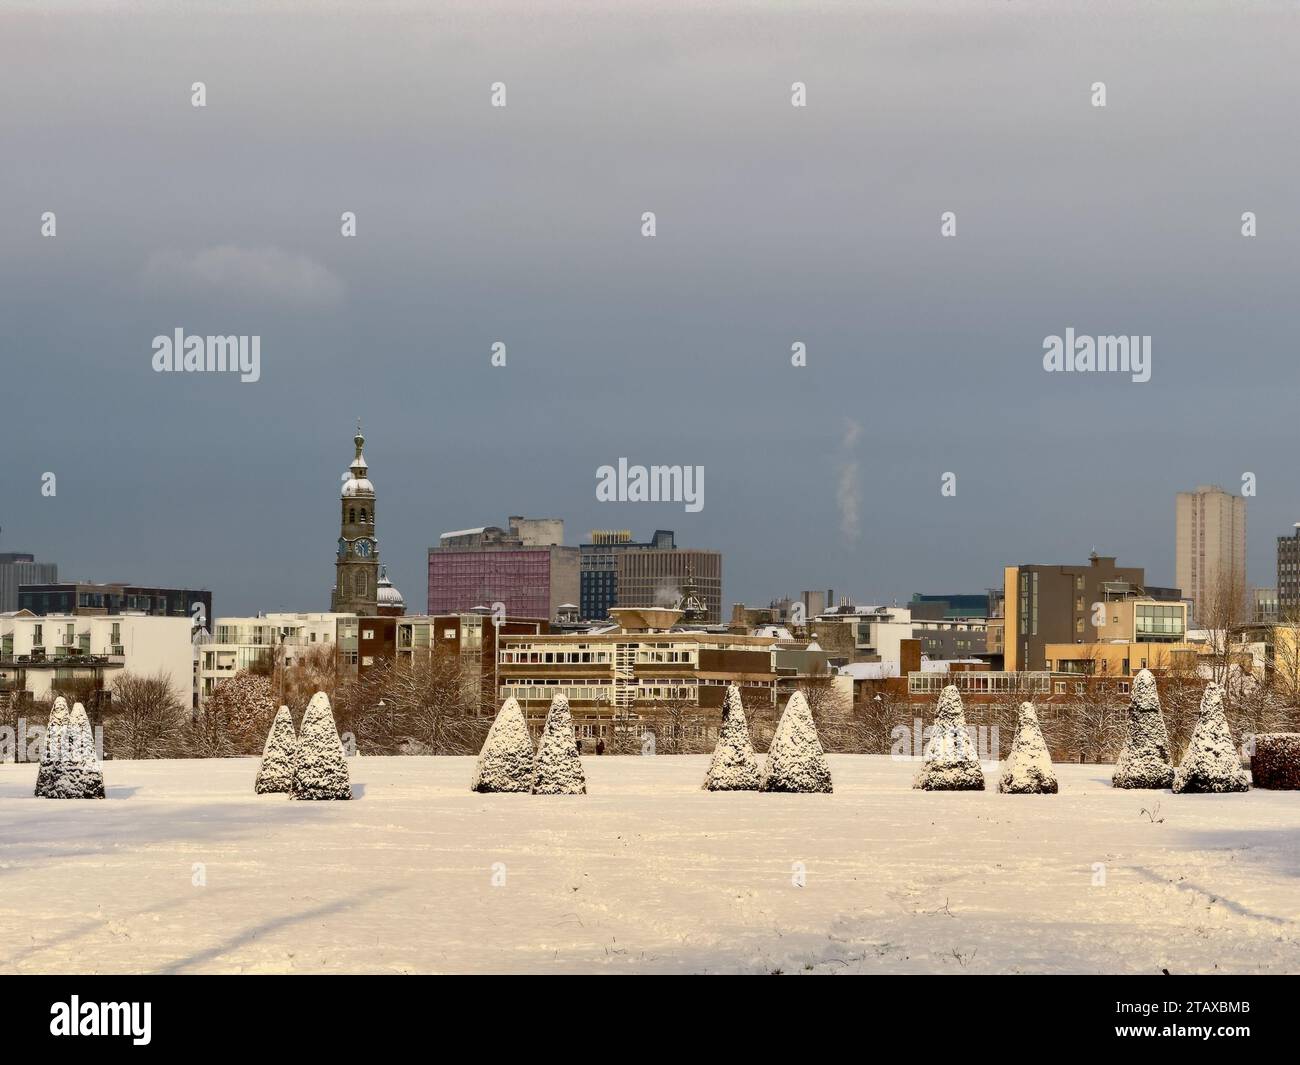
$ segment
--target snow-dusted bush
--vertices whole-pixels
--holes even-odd
[[[1252,785],[1256,788],[1283,790],[1300,790],[1300,733],[1263,733],[1254,736],[1251,758]]]
[[[293,782],[293,758],[297,743],[291,712],[286,706],[281,706],[270,728],[264,746],[261,762],[255,783],[255,792],[259,794],[291,792]]]
[[[1248,790],[1249,784],[1223,710],[1223,689],[1219,684],[1212,682],[1207,685],[1201,701],[1199,717],[1183,759],[1174,779],[1173,788],[1175,792],[1207,793],[1243,792]]]
[[[532,794],[563,795],[586,794],[585,777],[578,751],[567,697],[558,692],[553,698],[538,746],[533,766],[531,789]]]
[[[963,704],[958,689],[951,684],[942,689],[936,710],[933,724],[923,757],[924,764],[914,783],[913,788],[925,790],[984,790],[985,782],[975,747],[967,730]]]
[[[1133,681],[1125,740],[1112,779],[1113,787],[1134,789],[1159,789],[1172,787],[1174,775],[1169,753],[1169,741],[1154,677],[1148,669],[1142,669]]]
[[[765,792],[803,792],[828,793],[833,791],[830,770],[807,701],[802,692],[796,691],[789,698],[771,742],[759,788]]]
[[[105,791],[102,770],[99,763],[93,730],[83,705],[77,702],[70,714],[64,698],[57,698],[51,712],[35,790],[37,797],[64,799],[105,798]]]
[[[203,712],[208,732],[224,733],[231,747],[230,753],[256,753],[258,741],[266,735],[276,713],[276,702],[270,681],[267,677],[247,671],[240,671],[233,676],[219,682],[210,696],[206,699]],[[214,736],[210,739],[215,748],[220,746],[221,736]]]
[[[322,692],[318,692],[311,700],[304,715],[293,758],[291,797],[297,799],[324,800],[344,800],[352,798],[350,779],[340,738],[335,724],[329,698]]]
[[[534,752],[525,717],[517,701],[511,696],[503,703],[488,733],[477,762],[471,784],[471,790],[478,792],[529,792],[532,782]]]
[[[751,741],[739,689],[736,685],[728,685],[724,699],[722,724],[704,784],[705,790],[717,791],[758,790],[761,780],[759,762]]]
[[[999,782],[999,791],[1003,793],[1026,793],[1055,794],[1058,790],[1058,783],[1054,772],[1050,755],[1040,727],[1033,702],[1025,701],[1019,705],[1017,730]]]

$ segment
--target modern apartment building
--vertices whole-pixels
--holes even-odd
[[[443,533],[438,547],[428,549],[428,615],[467,613],[501,603],[506,616],[554,618],[562,605],[576,604],[580,594],[579,548],[563,546],[563,522],[559,519],[532,519],[511,516],[507,528],[485,527]]]
[[[671,550],[676,547],[672,530],[656,530],[648,542],[633,541],[629,530],[593,530],[590,534],[590,542],[579,545],[580,579],[579,616],[586,620],[601,621],[608,619],[610,609],[619,605],[618,592],[618,558],[623,552],[649,550]]]
[[[22,585],[37,584],[52,584],[58,581],[57,564],[37,562],[33,554],[10,552],[0,553],[0,613],[19,610],[19,590]]]
[[[1047,644],[1093,644],[1100,640],[1097,620],[1110,616],[1100,612],[1097,607],[1129,599],[1147,599],[1163,604],[1182,602],[1179,589],[1146,587],[1144,570],[1139,567],[1118,567],[1115,558],[1092,554],[1087,565],[1048,565],[1026,564],[1004,568],[1004,611],[1003,628],[1004,664],[1007,671],[1046,669]]]
[[[50,698],[54,693],[90,687],[88,710],[103,709],[116,679],[124,673],[147,676],[166,675],[179,702],[186,707],[192,705],[194,662],[190,620],[183,617],[55,615],[36,616],[23,611],[0,616],[0,699],[10,704]]]
[[[212,593],[207,590],[142,586],[118,582],[102,583],[83,581],[52,582],[23,584],[18,593],[18,608],[40,615],[65,614],[82,616],[119,615],[131,613],[159,617],[188,618],[195,623],[205,627],[212,616]]]
[[[271,670],[278,664],[288,666],[317,648],[327,648],[335,656],[337,667],[344,672],[357,673],[361,666],[360,621],[353,613],[273,613],[249,617],[228,617],[216,619],[210,635],[197,638],[195,648],[198,656],[196,681],[198,700],[201,705],[221,681],[249,669]],[[372,628],[397,619],[369,617],[363,620]]]
[[[1235,612],[1243,608],[1246,584],[1246,500],[1215,486],[1198,486],[1193,492],[1178,492],[1176,500],[1176,580],[1183,593],[1193,601],[1193,622],[1199,625],[1215,625],[1229,607]]]
[[[545,635],[548,631],[548,620],[541,618],[503,618],[498,621],[481,611],[435,616],[404,617],[397,620],[393,653],[398,661],[413,663],[421,656],[454,655],[463,666],[467,682],[467,694],[479,713],[491,715],[500,707],[497,699],[498,677],[498,642],[508,636]]]

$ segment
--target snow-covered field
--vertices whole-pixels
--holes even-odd
[[[251,793],[258,760],[108,762],[103,802],[33,799],[35,765],[0,765],[0,972],[786,972],[1300,972],[1300,793],[1258,792],[1220,796],[1114,791],[1107,766],[1059,765],[1061,795],[917,792],[909,787],[917,766],[880,757],[831,756],[834,795],[725,794],[700,791],[708,758],[662,757],[584,758],[590,794],[582,798],[468,793],[472,758],[366,758],[349,760],[358,801],[307,803]]]

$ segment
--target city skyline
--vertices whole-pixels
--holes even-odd
[[[797,596],[808,588],[836,587],[836,600],[846,597],[851,601],[863,604],[904,604],[915,594],[925,594],[974,592],[1000,586],[1002,566],[994,578],[982,583],[967,577],[960,577],[945,587],[926,582],[924,576],[911,582],[912,586],[897,585],[898,591],[879,595],[862,594],[846,584],[843,574],[830,574],[820,582],[814,581],[797,588],[778,587],[773,584],[749,598],[735,594],[723,583],[722,614],[726,614],[731,605],[761,606],[786,596]],[[10,544],[6,550],[23,554],[35,554],[36,562],[60,566],[60,580],[67,582],[91,581],[105,585],[114,583],[149,584],[149,581],[127,581],[115,574],[79,574],[73,577],[74,570],[71,566],[41,549],[18,548]],[[318,604],[314,601],[267,604],[263,601],[247,605],[243,610],[237,605],[221,613],[240,616],[279,611],[323,611],[331,609],[330,592],[326,591],[324,604]],[[428,576],[427,561],[429,549],[438,547],[440,537],[453,530],[449,527],[435,534],[423,552],[425,565],[419,567],[411,584],[412,592],[407,594],[409,612],[412,602],[410,596],[414,595],[416,604],[420,603],[420,593],[425,590]],[[1248,565],[1247,588],[1274,588],[1276,584],[1276,554],[1265,566],[1261,567],[1263,579],[1259,579],[1261,573]],[[1009,554],[1004,557],[1003,566],[1023,562],[1033,564],[1049,564],[1057,562],[1078,562],[1087,555],[1075,557],[1062,554],[1060,558],[1050,555],[1043,558],[1019,558]],[[589,543],[591,535],[606,530],[593,526],[585,531],[565,529],[564,545],[572,548]],[[1152,554],[1130,555],[1114,555],[1126,562],[1139,562],[1148,572],[1148,583],[1168,587],[1182,587],[1172,580],[1167,581],[1151,576],[1152,567],[1144,563]],[[1255,528],[1256,539],[1266,539],[1270,547],[1276,548],[1277,536],[1270,530],[1259,530]],[[225,605],[221,590],[207,584],[191,582],[189,586],[209,591]],[[729,542],[721,548],[725,554],[738,549],[743,551],[743,544]],[[1171,532],[1169,539],[1172,545],[1177,539],[1177,518],[1170,521]],[[1186,491],[1179,491],[1174,494],[1173,504],[1181,506],[1181,499],[1193,493]],[[622,507],[624,513],[647,504],[626,503],[614,505]],[[391,537],[385,520],[381,525],[380,535],[386,542]],[[681,543],[676,547],[687,551],[700,549],[701,545]],[[403,568],[400,564],[396,566],[385,556],[384,568],[395,570]],[[675,503],[649,504],[663,514],[663,507],[672,508]],[[1087,553],[1115,554],[1092,545]],[[1244,499],[1228,490],[1227,497],[1243,504]],[[1219,486],[1201,486],[1197,491],[1211,490],[1224,491]],[[1181,588],[1185,598],[1192,598],[1192,588]],[[569,520],[562,515],[556,519],[567,526]],[[393,584],[402,589],[401,580],[393,580]],[[507,506],[498,509],[502,513],[511,509]],[[330,564],[336,564],[337,557],[331,557]],[[487,521],[481,527],[489,527],[493,522]],[[385,495],[381,485],[377,493]],[[671,514],[665,514],[666,521],[671,518]],[[1156,551],[1153,556],[1159,556],[1162,552]],[[1174,556],[1174,549],[1167,553]],[[1291,527],[1300,526],[1299,521]],[[166,582],[151,582],[159,585]]]

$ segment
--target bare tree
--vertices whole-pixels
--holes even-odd
[[[224,757],[239,754],[254,754],[260,752],[276,709],[272,698],[270,681],[267,676],[242,670],[230,678],[221,681],[193,717],[185,739],[186,748],[195,757]]]
[[[1061,711],[1064,718],[1056,732],[1057,748],[1052,753],[1063,758],[1076,758],[1081,762],[1106,762],[1116,760],[1127,731],[1127,713],[1128,693],[1122,689],[1131,685],[1131,680],[1099,671],[1097,663],[1104,660],[1100,648],[1094,646],[1086,659],[1086,671],[1065,681],[1075,689]]]
[[[852,753],[889,754],[894,742],[894,730],[900,726],[912,730],[913,719],[917,716],[916,710],[906,694],[885,684],[875,690],[866,690],[862,698],[855,700],[851,705],[846,726],[839,731],[837,750]]]
[[[288,706],[296,720],[300,720],[311,698],[318,692],[324,692],[334,703],[338,694],[339,684],[336,647],[332,644],[318,644],[310,646],[293,657],[292,661],[288,661],[283,647],[279,648],[270,678],[274,697],[278,704]]]
[[[1225,687],[1225,710],[1231,707],[1233,699],[1232,674],[1240,659],[1240,651],[1234,648],[1234,640],[1251,619],[1251,609],[1248,604],[1248,591],[1241,574],[1221,573],[1207,588],[1202,602],[1196,603],[1196,618],[1198,626],[1208,630],[1210,640],[1207,653],[1201,655],[1202,663],[1208,667],[1209,679]]]
[[[343,720],[349,725],[359,745],[368,752],[383,753],[475,754],[480,748],[492,719],[478,713],[478,689],[480,678],[456,654],[438,652],[403,662],[381,661],[359,679],[341,687],[339,701],[344,710]]]
[[[189,714],[173,691],[169,675],[160,672],[152,677],[126,673],[117,678],[113,686],[112,711],[106,723],[105,746],[113,757],[137,759],[171,757],[179,754]]]
[[[656,737],[656,754],[673,754],[702,753],[711,749],[708,737],[710,720],[716,716],[716,724],[720,724],[720,711],[712,715],[694,703],[674,700],[655,707],[652,713],[650,726]]]

